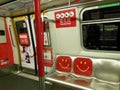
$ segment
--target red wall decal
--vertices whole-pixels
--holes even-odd
[[[69,27],[75,27],[76,25],[76,13],[75,9],[69,9],[67,10],[66,10],[55,12],[55,16],[56,28],[60,28]]]
[[[64,72],[71,72],[72,64],[72,59],[68,56],[58,56],[56,60],[56,66],[57,70]]]
[[[91,76],[92,74],[92,63],[91,59],[87,58],[76,58],[74,61],[74,73],[77,74],[87,76]]]
[[[4,17],[5,25],[6,36],[7,42],[5,43],[0,43],[0,68],[2,68],[6,66],[8,66],[14,64],[13,50],[12,47],[9,33],[9,28],[8,30],[7,24],[5,19]]]

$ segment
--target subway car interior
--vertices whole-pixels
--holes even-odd
[[[67,90],[120,90],[120,0],[0,0],[0,90]]]

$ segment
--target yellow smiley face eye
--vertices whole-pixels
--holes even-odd
[[[64,59],[62,59],[62,62],[64,62]]]
[[[88,63],[84,62],[85,65]]]
[[[81,64],[84,62],[80,61],[80,65]]]

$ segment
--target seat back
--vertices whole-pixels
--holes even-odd
[[[79,57],[74,59],[73,68],[75,74],[80,75],[87,76],[91,76],[92,74],[92,60],[88,58],[83,58]]]
[[[67,73],[71,72],[72,68],[72,61],[71,57],[67,56],[58,56],[56,60],[56,70]]]

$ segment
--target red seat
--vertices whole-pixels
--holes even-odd
[[[78,75],[89,76],[93,75],[92,74],[92,60],[88,58],[76,58],[75,60],[74,58],[73,70],[74,68],[74,73]]]
[[[56,60],[56,69],[59,71],[63,72],[67,72],[67,73],[71,72],[72,66],[72,61],[71,57],[67,56],[58,56]]]

